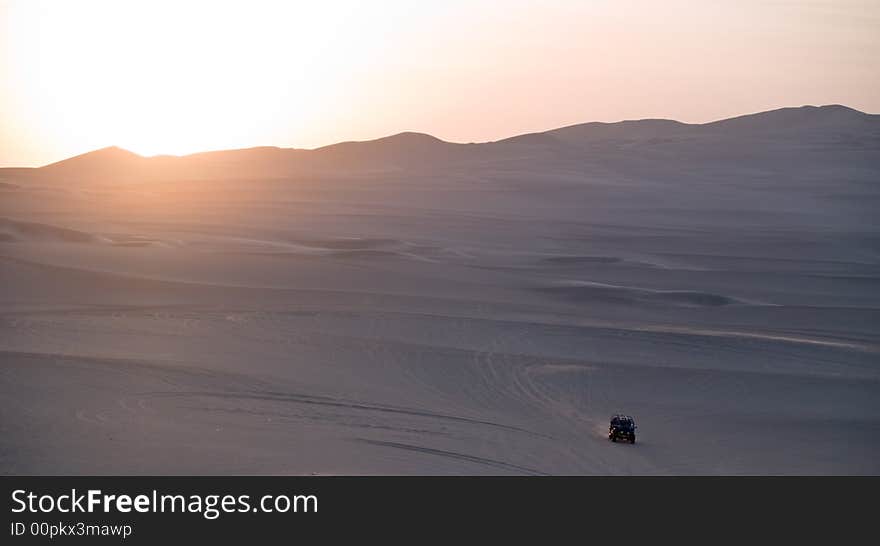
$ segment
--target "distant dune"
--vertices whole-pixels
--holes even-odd
[[[633,120],[610,123],[592,122],[480,144],[461,144],[446,142],[426,134],[407,132],[370,141],[340,143],[312,150],[267,147],[199,153],[181,157],[171,156],[144,157],[116,147],[101,149],[31,170],[0,169],[0,177],[37,177],[43,179],[122,181],[186,179],[222,179],[283,178],[311,173],[334,171],[419,169],[490,162],[503,162],[525,158],[531,161],[590,161],[589,153],[597,153],[596,146],[604,146],[603,153],[609,153],[608,146],[624,147],[628,154],[666,144],[681,148],[683,138],[690,147],[722,137],[747,144],[759,139],[764,147],[770,141],[778,146],[812,143],[816,136],[826,137],[825,145],[836,150],[867,146],[872,149],[880,146],[880,115],[867,114],[841,105],[786,108],[702,124],[691,124],[659,119]]]

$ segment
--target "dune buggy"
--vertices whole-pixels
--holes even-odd
[[[628,441],[633,445],[635,442],[635,436],[636,426],[632,417],[627,415],[616,414],[611,417],[608,434],[609,438],[612,442],[616,442],[620,439]]]

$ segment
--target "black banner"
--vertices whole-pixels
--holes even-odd
[[[352,537],[373,540],[396,538],[415,543],[441,537],[467,544],[476,538],[473,532],[489,533],[493,540],[533,538],[539,542],[567,535],[579,542],[618,536],[656,540],[683,534],[745,539],[767,533],[793,538],[841,537],[868,526],[872,509],[871,495],[880,482],[875,478],[829,478],[473,477],[3,477],[6,544],[52,541],[57,544],[92,540],[155,544],[159,541],[268,541],[339,540]]]

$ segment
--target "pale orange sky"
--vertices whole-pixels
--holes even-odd
[[[206,2],[0,0],[0,166],[37,166],[112,144],[146,155],[265,145],[311,148],[340,141],[375,138],[407,130],[426,132],[456,142],[484,141],[581,122],[661,117],[696,123],[784,106],[841,103],[867,112],[880,113],[880,2],[873,0],[785,1],[723,0],[439,1]]]

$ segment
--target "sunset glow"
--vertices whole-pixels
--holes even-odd
[[[0,165],[38,165],[102,146],[117,145],[144,154],[182,154],[200,150],[265,145],[314,147],[343,140],[373,138],[405,130],[423,131],[454,141],[482,141],[584,121],[655,117],[702,121],[795,103],[844,103],[870,111],[880,110],[878,9],[873,2],[817,2],[801,6],[767,2],[619,2],[598,1],[541,3],[540,9],[525,1],[506,2],[504,11],[491,2],[246,2],[8,1],[0,3],[2,37],[0,63]]]

